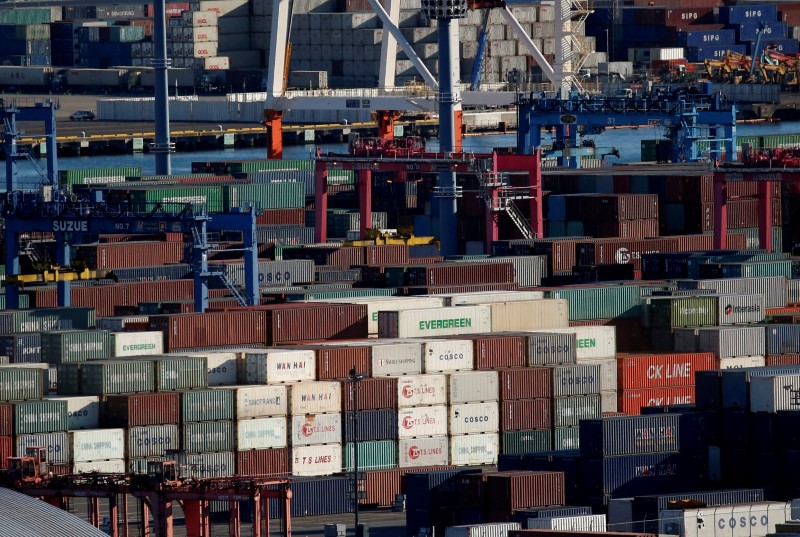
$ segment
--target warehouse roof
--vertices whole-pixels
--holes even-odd
[[[48,504],[40,500],[0,486],[0,535],[19,537],[108,537],[108,535],[68,512]]]

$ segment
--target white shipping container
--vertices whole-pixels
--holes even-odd
[[[448,433],[448,411],[446,405],[435,405],[398,409],[398,438],[409,438],[429,436],[446,436]]]
[[[499,431],[499,417],[498,404],[495,402],[488,402],[484,403],[476,403],[452,404],[449,408],[449,434],[454,435],[484,433],[495,433]]]
[[[401,408],[428,405],[442,405],[447,403],[447,377],[443,374],[426,374],[424,375],[406,375],[398,378],[397,388],[398,390],[398,407]]]
[[[272,261],[258,260],[258,284],[267,286],[274,285],[293,285],[299,283],[314,283],[314,260],[282,260]],[[229,279],[238,285],[245,285],[245,275],[244,262],[225,263],[225,271]]]
[[[439,436],[435,437],[428,437],[405,439],[399,439],[398,444],[398,467],[403,468],[414,467],[443,466],[449,464],[449,449],[447,436]]]
[[[342,420],[340,412],[332,414],[316,414],[296,415],[291,417],[291,442],[293,446],[321,444],[342,444]]]
[[[295,476],[316,476],[329,475],[341,472],[342,468],[342,448],[341,444],[327,444],[323,445],[297,446],[292,448],[292,458],[291,473]]]
[[[492,303],[501,302],[529,301],[543,299],[545,294],[541,291],[483,291],[479,292],[432,295],[436,297],[444,297],[445,306],[478,305],[484,305]]]
[[[217,26],[218,22],[217,12],[212,11],[184,11],[181,15],[181,22],[184,27],[212,27]]]
[[[576,360],[578,364],[593,365],[599,366],[599,372],[600,388],[601,392],[604,391],[617,390],[617,379],[618,369],[616,357],[612,356],[607,358],[581,359]]]
[[[696,329],[697,336],[696,341],[697,348],[696,352],[714,352],[718,357],[745,356],[763,356],[765,352],[765,332],[763,327],[732,327],[705,327]]]
[[[175,451],[169,453],[169,460],[174,460],[178,467],[179,476],[184,478],[201,479],[224,477],[232,477],[235,473],[235,455],[231,452],[199,453],[187,453],[184,451]]]
[[[513,531],[520,530],[522,526],[518,523],[488,523],[486,524],[479,524],[447,527],[445,530],[445,537],[507,537],[509,531]]]
[[[435,297],[419,296],[421,297],[365,297],[341,298],[330,300],[319,300],[328,303],[367,304],[368,324],[368,333],[371,335],[378,335],[378,311],[401,311],[414,309],[431,308],[441,308],[444,304],[444,299]]]
[[[781,374],[767,377],[751,377],[750,382],[750,411],[755,412],[765,412],[772,413],[789,410],[795,411],[800,409],[800,402],[797,395],[800,391],[800,375],[794,374]]]
[[[226,70],[230,69],[230,61],[228,56],[216,56],[204,58],[204,64],[203,66],[204,70]]]
[[[661,511],[659,515],[659,535],[677,535],[681,537],[719,537],[721,528],[726,530],[726,534],[736,537],[763,537],[776,532],[776,524],[781,524],[791,519],[791,504],[780,502],[764,502],[758,503],[731,505],[695,509],[677,510],[666,509]],[[737,523],[741,520],[746,521],[742,526]]]
[[[473,371],[471,372],[457,372],[448,375],[449,393],[448,399],[451,404],[458,403],[479,402],[498,401],[500,392],[499,387],[499,375],[497,371]]]
[[[96,429],[99,425],[99,396],[49,396],[45,399],[52,400],[59,400],[66,401],[68,416],[68,430],[91,429]]]
[[[27,447],[47,447],[48,451],[48,462],[55,464],[68,464],[70,461],[70,444],[67,432],[56,432],[54,433],[43,433],[20,435],[16,435],[16,457],[25,456]]]
[[[676,60],[685,58],[684,49],[679,47],[673,47],[669,48],[650,48],[650,60]]]
[[[448,308],[430,308],[401,311],[380,311],[378,319],[379,328],[378,333],[380,338],[432,337],[437,336],[474,334],[491,332],[491,315],[489,306],[463,306]]]
[[[760,322],[764,320],[765,296],[758,294],[727,294],[718,296],[718,325],[734,325]]]
[[[310,382],[295,383],[289,386],[289,411],[290,415],[305,414],[337,413],[341,411],[341,383],[334,381],[316,381]]]
[[[474,346],[472,341],[467,340],[445,339],[439,340],[430,340],[422,342],[423,372],[428,373],[433,372],[474,370]]]
[[[216,57],[218,52],[218,41],[208,41],[206,42],[196,42],[184,43],[183,55],[188,57],[197,58]]]
[[[756,367],[764,367],[766,364],[765,356],[738,356],[736,357],[723,357],[719,359],[719,369],[730,369]]]
[[[422,373],[422,366],[421,343],[389,343],[372,346],[372,377],[403,375],[413,375]]]
[[[235,352],[221,352],[207,351],[209,352],[191,353],[179,353],[179,355],[186,356],[198,356],[207,358],[208,376],[208,386],[228,386],[235,385],[237,380],[237,356]]]
[[[485,434],[463,435],[452,436],[450,439],[450,454],[451,464],[458,466],[479,465],[493,465],[497,463],[499,448],[499,435],[496,433],[487,433]]]
[[[554,329],[548,329],[547,332],[562,333],[576,334],[576,357],[578,361],[588,358],[603,358],[616,356],[616,334],[615,327],[611,326],[582,326],[578,327],[573,327]]]
[[[283,448],[287,446],[287,421],[286,417],[269,417],[265,418],[246,419],[237,421],[237,446],[239,450],[262,449]]]
[[[146,331],[142,332],[120,332],[111,334],[112,341],[113,357],[139,356],[148,355],[158,355],[164,353],[163,338],[163,332],[159,331]]]
[[[313,350],[278,350],[267,349],[256,351],[246,351],[244,356],[246,372],[246,383],[251,384],[269,384],[310,380],[315,380],[316,376],[315,363],[315,354]]]
[[[233,386],[225,388],[234,391],[236,403],[236,416],[238,420],[276,416],[285,416],[288,412],[288,389],[286,385],[254,385],[250,386]]]
[[[201,0],[198,5],[200,11],[211,11],[216,13],[218,17],[218,20],[224,16],[230,14],[231,17],[236,17],[248,14],[248,0]]]
[[[595,532],[606,532],[606,515],[602,514],[595,514],[593,515],[587,515],[560,517],[544,518],[528,518],[526,524],[526,529],[538,529],[568,531]]]
[[[125,458],[125,430],[120,428],[102,429],[75,431],[69,433],[71,449],[71,462],[98,461]]]
[[[131,427],[127,430],[127,458],[138,458],[164,456],[168,450],[176,450],[180,449],[180,437],[179,426],[175,424],[167,424],[163,425],[158,425]]]
[[[216,44],[219,40],[218,27],[209,26],[207,27],[198,27],[184,28],[183,36],[185,41],[189,42],[200,43],[215,42]]]
[[[498,303],[488,304],[491,311],[491,332],[521,331],[528,330],[538,330],[568,327],[568,302],[564,299],[541,299],[539,300]]]
[[[122,474],[126,473],[126,465],[124,459],[115,459],[111,460],[85,461],[75,462],[72,466],[72,472],[77,474],[84,473],[91,473],[95,472],[113,474]]]

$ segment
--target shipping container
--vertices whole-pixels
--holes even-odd
[[[751,380],[756,377],[764,377],[778,375],[793,375],[800,374],[800,366],[790,366],[755,367],[753,368],[735,368],[730,370],[726,370],[721,373],[721,381],[722,407],[730,409],[748,409],[749,405],[751,388],[750,387]]]
[[[601,533],[606,531],[606,515],[601,514],[595,515],[583,515],[563,517],[541,518],[529,518],[525,525],[527,529],[559,530],[564,531],[587,532]]]
[[[126,453],[128,458],[160,457],[166,455],[168,451],[180,450],[180,432],[177,424],[173,424],[159,425],[135,426],[127,429],[126,437],[127,441],[126,446]]]
[[[565,504],[564,474],[560,472],[510,472],[504,473],[490,474],[487,478],[486,490],[488,498],[488,512],[495,520],[506,521],[510,519],[515,509],[530,507],[542,507]]]
[[[616,330],[615,326],[574,326],[569,328],[548,329],[547,332],[552,333],[560,333],[575,334],[576,338],[575,345],[575,354],[577,362],[583,359],[600,358],[605,358],[615,356],[617,351]]]
[[[549,398],[553,396],[552,372],[549,368],[541,367],[531,367],[527,368],[509,369],[499,371],[500,379],[500,400],[512,400],[545,398]]]
[[[41,332],[65,328],[78,329],[87,329],[95,327],[95,316],[93,308],[79,307],[61,307],[59,308],[44,308],[33,310],[23,310],[7,311],[0,313],[0,333],[7,334],[25,332]]]
[[[748,537],[762,537],[776,532],[776,525],[791,520],[791,503],[766,502],[758,503],[711,507],[681,510],[666,509],[660,512],[659,534],[669,534],[681,537],[710,537],[716,528],[729,526],[731,520],[747,520],[752,521],[741,530],[741,535]],[[698,524],[696,520],[702,520],[704,524]]]
[[[182,349],[192,349],[205,347],[262,344],[267,344],[267,331],[266,314],[262,311],[234,311],[173,315],[151,316],[149,320],[151,330],[158,330],[164,333],[165,350],[171,352]]]
[[[553,378],[552,383],[554,396],[587,395],[600,393],[600,366],[596,365],[568,364],[551,366]]]
[[[341,411],[342,405],[341,386],[339,382],[333,381],[314,381],[310,382],[301,382],[292,384],[288,386],[289,406],[289,414],[294,415],[316,413],[336,413]]]
[[[206,388],[208,384],[208,366],[206,356],[168,356],[166,357],[142,357],[154,363],[156,382],[156,391],[174,391],[188,389]]]
[[[454,435],[458,435],[484,433],[495,433],[499,431],[499,419],[498,406],[496,402],[473,403],[451,404],[449,407],[449,434]]]
[[[373,376],[404,375],[414,375],[422,373],[422,364],[421,343],[416,342],[390,343],[384,343],[378,342],[379,344],[373,346],[372,351],[372,361],[371,368]]]
[[[357,422],[357,437],[356,435],[356,419],[355,412],[350,411],[346,413],[343,419],[344,431],[344,440],[355,443],[356,437],[359,441],[396,440],[398,435],[398,415],[396,409],[381,409],[379,410],[371,410],[359,411]]]
[[[738,278],[679,280],[678,289],[712,289],[721,294],[746,295],[752,295],[757,294],[764,295],[765,299],[764,308],[785,307],[787,298],[787,285],[786,278],[781,276],[765,276],[763,277]]]
[[[765,352],[765,332],[764,327],[735,327],[706,327],[690,329],[675,329],[675,352],[713,352],[718,358],[729,357],[752,356],[763,356]]]
[[[342,416],[339,412],[329,414],[316,414],[292,415],[290,425],[290,441],[293,446],[321,444],[341,444],[343,439],[342,436]]]
[[[398,410],[398,438],[402,439],[427,436],[446,436],[448,433],[448,411],[446,405],[437,405],[433,406],[418,406],[406,408],[402,408]]]
[[[163,345],[163,332],[158,332],[138,331],[136,332],[123,332],[110,334],[110,348],[112,357],[121,357],[151,355],[156,355],[163,354],[164,350]]]
[[[738,369],[752,367],[762,367],[766,365],[766,360],[764,356],[742,356],[738,357],[723,357],[719,358],[719,370],[732,369]]]
[[[71,462],[99,461],[125,458],[125,429],[95,429],[94,430],[76,431],[69,433]]]
[[[18,402],[14,404],[14,431],[16,435],[54,432],[66,430],[68,425],[67,405],[65,401],[59,400],[46,400],[42,401],[36,401]]]
[[[180,423],[181,395],[177,393],[146,393],[133,395],[112,395],[105,398],[102,408],[101,415],[104,426],[118,425],[124,427],[146,426],[166,424],[175,424]]]
[[[666,415],[626,416],[580,421],[580,440],[582,456],[593,458],[663,452],[677,452],[681,447],[680,428],[680,417],[676,415],[664,414]]]
[[[22,434],[16,436],[16,456],[21,457],[26,455],[26,449],[30,447],[47,447],[48,461],[51,464],[68,464],[70,461],[70,444],[67,432],[62,431],[58,432],[31,434]]]
[[[500,404],[500,429],[504,431],[541,429],[548,429],[552,426],[551,407],[551,401],[548,399],[521,399],[523,400],[502,401]]]
[[[498,401],[500,396],[498,371],[476,371],[474,372],[459,372],[448,375],[449,388],[448,393],[449,395],[448,400],[450,404],[475,402]]]
[[[240,420],[236,422],[236,437],[237,441],[236,445],[238,450],[250,450],[275,449],[286,448],[288,444],[287,419],[282,416],[277,417],[269,417]]]
[[[515,522],[513,523],[492,523],[447,527],[445,531],[445,537],[508,537],[508,532],[512,530],[517,530],[521,529],[521,525]]]
[[[233,452],[197,453],[189,453],[182,451],[176,451],[169,454],[169,459],[175,461],[178,467],[178,472],[180,477],[190,479],[206,479],[224,477],[232,477],[235,473],[235,464],[236,460]]]
[[[106,360],[102,361],[95,361],[78,364],[79,368],[80,388],[83,395],[106,395],[139,392],[153,392],[155,387],[155,379],[154,364],[149,361],[135,361],[127,360],[121,361]],[[59,384],[59,394],[70,394],[70,392],[61,390],[65,382]],[[62,366],[59,366],[59,376],[61,376]],[[65,373],[72,369],[64,369]]]
[[[768,412],[772,413],[787,410],[795,411],[800,409],[800,402],[797,398],[796,394],[800,393],[800,374],[782,374],[774,376],[750,378],[750,404],[749,409],[753,412]]]
[[[497,459],[500,451],[499,440],[499,435],[496,433],[485,433],[481,434],[455,435],[450,437],[450,459],[452,464],[459,466],[488,465],[493,465],[497,463]]]
[[[95,396],[76,396],[68,397],[48,396],[47,400],[57,400],[64,401],[67,406],[68,425],[67,430],[91,429],[95,429],[99,427],[100,410],[100,404],[99,397]]]
[[[566,397],[559,397],[553,398],[553,410],[552,414],[553,418],[553,427],[571,427],[579,425],[580,420],[600,418],[601,412],[601,399],[599,395],[594,394],[590,395],[585,395]]]
[[[491,332],[504,332],[542,330],[553,328],[562,328],[568,326],[568,310],[569,304],[567,300],[554,298],[529,301],[494,303],[485,306],[490,309],[491,327]]]
[[[236,406],[236,419],[240,420],[276,416],[285,416],[288,412],[288,403],[287,386],[283,385],[272,386],[262,385],[253,385],[251,386],[230,386],[221,389],[233,392]]]
[[[800,353],[800,325],[794,324],[772,324],[766,327],[766,354],[770,355],[793,354]]]
[[[469,340],[443,339],[441,340],[426,340],[422,342],[423,373],[429,373],[436,372],[474,370],[473,343]]]
[[[531,333],[528,337],[528,343],[527,364],[530,366],[564,364],[576,363],[576,334],[564,333],[565,334],[549,333]]]
[[[693,405],[695,402],[695,395],[696,391],[694,386],[665,386],[667,387],[645,388],[630,388],[620,390],[618,397],[618,409],[628,415],[636,415],[641,413],[643,407],[656,407],[678,405]]]
[[[708,475],[707,462],[703,458],[690,454],[668,453],[653,453],[649,454],[608,457],[601,459],[590,459],[582,462],[579,485],[582,492],[593,497],[601,497],[605,495],[616,497],[622,497],[690,489],[700,480],[701,482]]]
[[[79,474],[83,473],[120,474],[125,473],[127,467],[124,459],[114,459],[110,460],[87,461],[79,462],[72,463],[72,473]]]
[[[180,394],[181,400],[181,422],[193,422],[223,420],[231,420],[235,419],[236,404],[234,400],[234,392],[229,389],[204,389],[185,391]]]
[[[267,349],[261,350],[245,351],[244,355],[246,378],[248,384],[272,384],[286,382],[292,382],[308,380],[315,380],[316,371],[315,354],[310,350],[282,350]]]
[[[447,436],[437,436],[433,437],[402,438],[398,440],[398,467],[403,468],[435,466],[443,466],[449,464],[450,457],[449,444],[449,440]]]
[[[476,370],[493,370],[499,368],[522,367],[526,366],[526,356],[527,342],[524,336],[495,335],[497,336],[485,335],[487,336],[474,336],[466,338],[472,341],[474,346],[473,351]]]
[[[397,378],[397,407],[404,408],[425,405],[442,405],[447,403],[447,376],[443,374],[426,374],[424,375],[407,375]]]
[[[504,431],[502,434],[502,454],[522,454],[551,450],[551,432],[548,428],[538,430]]]
[[[528,301],[543,299],[545,294],[541,291],[480,291],[482,292],[462,293],[454,293],[434,295],[436,297],[442,297],[446,306],[479,305],[484,305],[499,302]],[[513,263],[516,256],[505,258]],[[484,262],[481,260],[475,260],[478,262]],[[491,259],[499,259],[497,258],[488,258]]]
[[[620,389],[645,388],[651,388],[673,386],[688,386],[694,384],[694,372],[716,368],[716,362],[713,353],[685,353],[681,354],[617,354],[618,366],[618,385]]]
[[[639,316],[641,297],[638,286],[632,285],[600,285],[596,286],[582,286],[568,287],[545,291],[547,298],[568,300],[569,308],[569,320],[584,320],[635,317]]]
[[[231,451],[235,449],[236,439],[236,432],[234,428],[234,422],[230,421],[200,421],[196,422],[184,422],[181,432],[181,441],[182,449],[189,453],[220,452]]]
[[[329,475],[341,472],[342,468],[342,447],[338,444],[327,444],[323,445],[303,446],[296,446],[291,449],[291,472],[293,476],[308,476]]]
[[[0,335],[0,355],[9,356],[11,363],[37,363],[42,361],[41,356],[41,334],[37,333],[22,333],[20,334],[14,334]]]
[[[397,444],[395,440],[378,440],[376,441],[361,441],[357,444],[349,443],[343,445],[343,458],[344,462],[343,471],[351,472],[354,471],[354,463],[355,451],[356,445],[358,450],[358,463],[359,471],[366,471],[393,468],[397,466]]]
[[[379,337],[384,338],[429,337],[436,336],[473,334],[491,332],[492,326],[490,306],[463,306],[456,308],[427,308],[402,311],[382,311],[378,312]]]
[[[17,367],[0,367],[0,401],[38,400],[43,398],[45,391],[44,387],[47,381],[47,371],[39,368]]]
[[[254,475],[267,476],[283,476],[289,474],[289,448],[284,448],[280,449],[251,450],[243,451],[236,452],[236,474],[244,476]]]
[[[445,300],[441,297],[429,297],[425,296],[415,297],[387,297],[376,296],[372,297],[364,297],[344,298],[329,300],[325,302],[335,303],[363,304],[367,306],[368,324],[368,334],[373,335],[378,335],[378,311],[402,311],[411,309],[432,308],[441,308],[444,304]]]

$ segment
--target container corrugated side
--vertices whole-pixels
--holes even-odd
[[[357,444],[351,443],[343,444],[343,471],[350,472],[354,471],[354,458],[356,445],[358,449],[358,461],[359,471],[367,471],[393,468],[397,466],[398,453],[397,450],[397,442],[394,440],[379,440],[373,441],[360,442]]]
[[[542,255],[536,255],[532,256],[502,256],[479,259],[471,259],[467,262],[474,263],[511,263],[514,267],[514,281],[521,287],[537,287],[541,285],[542,278],[547,276],[547,257]]]
[[[181,451],[177,451],[170,454],[170,459],[176,461],[179,469],[179,476],[186,478],[199,479],[204,479],[224,477],[232,477],[235,473],[235,464],[236,460],[233,452],[199,453],[188,453]]]
[[[422,342],[422,347],[423,373],[466,370],[473,370],[474,366],[473,345],[472,341],[467,340],[448,339],[444,340],[427,340]]]
[[[315,380],[316,370],[314,350],[277,350],[267,349],[262,351],[246,351],[244,355],[245,367],[245,374],[247,383],[269,384],[285,382],[293,382],[307,380]]]
[[[475,369],[480,370],[493,370],[498,368],[521,367],[526,366],[526,358],[527,342],[525,337],[521,335],[484,335],[482,336],[474,336],[467,338],[473,341],[474,347]]]
[[[496,520],[510,520],[513,510],[524,507],[541,507],[565,504],[564,474],[560,472],[513,472],[506,474],[502,473],[490,474],[487,478],[487,484],[488,510]]]
[[[456,372],[448,375],[448,382],[449,386],[448,393],[448,400],[450,404],[459,403],[494,401],[498,401],[500,396],[499,381],[499,375],[497,371],[475,371],[473,372]]]
[[[341,383],[334,381],[314,381],[312,382],[300,382],[289,385],[289,413],[293,415],[312,413],[333,413],[340,412],[342,405]]]
[[[214,452],[231,451],[235,449],[236,439],[236,434],[234,428],[234,422],[226,421],[219,421],[188,422],[183,424],[181,437],[182,449],[191,453]]]
[[[759,377],[750,378],[750,412],[765,412],[774,413],[780,411],[796,411],[799,407],[796,394],[800,392],[800,374],[780,374],[775,376]]]
[[[697,350],[701,352],[714,352],[718,357],[737,356],[763,356],[765,352],[765,332],[763,327],[727,327],[718,329],[708,328],[700,329],[697,341],[698,346]]]
[[[713,353],[686,353],[676,354],[617,354],[618,366],[618,384],[621,389],[666,387],[667,386],[685,386],[694,384],[694,372],[716,368],[716,362]]]
[[[240,420],[236,421],[237,437],[237,449],[240,450],[284,448],[287,446],[287,421],[286,417],[281,416],[279,417],[271,417]]]
[[[547,332],[556,333],[564,333],[575,334],[576,338],[575,347],[575,356],[578,361],[585,358],[604,358],[616,355],[617,350],[616,333],[616,327],[612,326],[577,326],[565,328],[556,328],[548,329]]]
[[[71,449],[70,448],[71,462],[78,462],[108,460],[125,458],[125,429],[95,429],[94,430],[74,431],[69,433]]]
[[[553,393],[552,382],[552,372],[550,368],[542,367],[529,367],[527,368],[519,368],[500,370],[500,400],[507,400],[532,399],[541,398],[551,398]]]
[[[547,399],[521,399],[523,400],[502,401],[499,406],[501,414],[500,426],[502,431],[540,429],[548,429],[552,426],[551,407],[551,401]]]
[[[105,396],[101,418],[105,426],[118,425],[126,427],[168,424],[177,424],[180,420],[181,402],[180,393],[149,393],[145,394]]]
[[[526,528],[531,529],[560,530],[565,531],[594,532],[606,532],[606,515],[602,514],[588,515],[548,518],[529,518],[526,522]]]
[[[126,447],[127,457],[132,458],[157,457],[166,455],[167,451],[180,450],[180,433],[178,425],[174,424],[167,424],[165,425],[152,425],[131,427],[127,429],[126,436],[127,442]]]
[[[421,343],[415,342],[405,342],[403,343],[388,343],[375,345],[372,349],[372,372],[373,376],[405,375],[409,374],[414,375],[422,372],[422,364]]]
[[[762,276],[764,277],[711,279],[695,280],[683,280],[679,282],[679,288],[686,289],[696,288],[701,289],[712,289],[719,293],[730,294],[760,294],[765,296],[765,308],[772,308],[785,307],[787,302],[787,279],[782,276]]]
[[[288,447],[278,449],[254,450],[238,451],[236,454],[237,458],[236,463],[236,473],[240,475],[288,475],[290,463]]]
[[[497,433],[499,430],[499,423],[500,419],[498,410],[498,406],[496,402],[491,402],[487,403],[473,403],[451,404],[449,408],[449,434],[456,435],[486,433]]]
[[[444,298],[432,296],[406,297],[393,297],[372,296],[368,297],[362,297],[342,298],[327,300],[324,302],[333,303],[364,304],[367,306],[368,323],[368,333],[371,335],[378,335],[378,313],[381,311],[399,311],[424,308],[441,308],[444,304]]]
[[[800,325],[792,324],[780,324],[778,325],[772,324],[766,327],[766,354],[770,355],[793,354],[800,353]]]
[[[578,426],[580,420],[600,418],[601,410],[600,396],[596,394],[587,395],[553,398],[553,427],[565,427]]]
[[[639,287],[634,285],[599,285],[593,286],[568,288],[546,291],[546,296],[550,298],[567,300],[569,308],[569,320],[583,320],[640,317],[641,293]]]
[[[342,468],[342,446],[339,444],[327,444],[323,445],[303,446],[296,446],[291,449],[291,473],[295,476],[312,476],[329,475],[341,472]]]
[[[434,437],[429,437],[407,438],[398,440],[398,467],[403,468],[434,466],[443,466],[449,464],[450,455],[449,446],[449,440],[447,436],[436,436]]]
[[[517,331],[544,330],[552,328],[563,328],[568,326],[568,301],[560,299],[543,299],[539,300],[488,304],[491,311],[491,332],[506,332]]]
[[[477,291],[479,292],[461,293],[453,293],[434,295],[435,296],[444,298],[446,306],[477,305],[484,305],[497,302],[527,301],[543,299],[545,294],[541,291]]]
[[[697,537],[711,537],[711,532],[703,528],[693,531],[699,518],[709,524],[714,524],[714,528],[729,524],[731,520],[757,520],[757,525],[750,535],[768,535],[776,532],[776,524],[782,524],[791,518],[791,503],[775,502],[758,503],[684,510],[678,510],[666,509],[660,512],[659,534],[666,533],[682,535],[697,535]]]
[[[492,331],[491,311],[489,306],[464,306],[447,308],[430,308],[401,311],[380,311],[378,315],[379,328],[378,333],[381,338],[429,337],[450,335],[455,336],[469,334],[487,333]]]
[[[529,334],[527,344],[528,349],[527,356],[527,365],[532,366],[572,363],[576,363],[576,335],[567,333],[562,334],[541,332]]]
[[[158,331],[148,331],[140,332],[120,332],[111,334],[111,346],[113,357],[139,356],[146,355],[156,355],[164,353],[163,333]]]
[[[68,425],[67,405],[65,401],[55,400],[46,400],[42,401],[31,401],[15,403],[14,408],[14,429],[16,435],[54,432],[66,430]]]
[[[600,369],[599,375],[600,383],[600,392],[608,391],[617,389],[617,365],[615,356],[603,358],[582,359],[577,363],[580,365],[591,365],[598,366]]]
[[[118,474],[125,473],[127,466],[124,459],[113,459],[109,460],[85,461],[72,463],[72,472],[77,474],[86,473],[101,473]]]
[[[398,409],[398,438],[403,439],[416,437],[433,436],[444,436],[448,434],[448,411],[446,405],[437,405],[433,406],[420,406]]]
[[[269,261],[259,260],[258,265],[258,282],[260,286],[289,285],[300,283],[314,283],[314,262],[310,260]],[[224,266],[226,275],[236,285],[245,286],[245,278],[244,262],[226,262]]]
[[[101,359],[111,355],[110,332],[93,330],[89,331],[71,330],[69,331],[54,331],[42,333],[41,338],[42,357],[43,361],[53,364],[84,361],[94,359]]]
[[[383,409],[359,411],[358,416],[358,437],[359,441],[391,440],[396,440],[398,432],[397,410],[393,408],[391,409]],[[355,425],[355,413],[351,411],[345,413],[343,417],[344,435],[344,440],[352,442],[356,438],[354,429]]]
[[[203,389],[181,392],[181,422],[194,422],[220,420],[234,420],[236,408],[233,391],[226,389]]]
[[[390,408],[392,409],[397,407],[397,379],[393,378],[381,377],[383,378],[365,378],[358,382],[357,401],[359,411]],[[345,380],[341,381],[343,411],[349,411],[355,409],[356,398],[355,385]]]
[[[223,352],[186,353],[183,353],[184,356],[201,356],[206,358],[208,373],[208,386],[227,386],[236,385],[238,376],[237,365],[237,354],[234,352]]]
[[[695,395],[696,391],[694,386],[666,386],[668,387],[650,388],[645,389],[639,388],[632,388],[620,390],[618,396],[618,409],[623,412],[630,415],[636,415],[641,413],[641,409],[645,407],[680,405],[690,405],[695,403]]]
[[[236,420],[277,416],[286,416],[288,409],[288,403],[287,386],[281,385],[275,386],[259,385],[251,386],[232,386],[224,388],[233,392],[236,403]]]
[[[672,414],[661,415],[629,416],[580,421],[580,440],[582,455],[594,458],[600,458],[614,456],[653,453],[675,452],[680,449],[680,416]]]
[[[470,525],[454,526],[446,528],[445,533],[445,537],[508,537],[508,532],[521,529],[520,523],[487,523]]]
[[[521,454],[544,451],[549,451],[551,448],[551,432],[548,428],[539,430],[505,431],[502,436],[502,454]]]
[[[207,359],[203,356],[172,356],[170,357],[163,357],[151,358],[155,366],[156,386],[156,391],[174,391],[188,389],[204,388],[208,386],[208,370]]]
[[[397,407],[402,408],[424,405],[437,405],[446,404],[447,400],[447,376],[443,374],[427,374],[423,375],[407,375],[398,377],[397,388]]]
[[[44,388],[47,371],[36,368],[22,368],[0,367],[0,401],[12,401],[34,399],[41,399],[45,393]]]
[[[68,464],[70,460],[70,445],[68,433],[62,431],[60,432],[31,434],[16,435],[16,456],[25,456],[27,447],[47,447],[48,453],[48,462],[52,464]]]
[[[342,430],[342,416],[339,412],[329,414],[316,414],[294,415],[290,417],[290,441],[293,446],[321,444],[341,444],[343,439]]]
[[[580,445],[579,431],[579,427],[558,427],[553,429],[553,450],[559,451],[578,450]]]
[[[599,393],[601,388],[600,383],[600,366],[596,365],[570,364],[564,364],[551,367],[553,375],[553,379],[552,383],[554,396],[586,395]]]
[[[154,363],[147,361],[112,361],[96,361],[80,364],[80,386],[84,395],[103,395],[154,391],[155,385]]]
[[[100,407],[100,401],[98,396],[74,396],[70,397],[48,396],[47,400],[60,400],[66,402],[68,419],[68,430],[91,429],[95,429],[99,427]]]

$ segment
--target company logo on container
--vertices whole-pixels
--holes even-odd
[[[677,464],[671,464],[645,465],[635,467],[634,472],[636,477],[649,477],[670,476],[674,476],[678,474]]]
[[[635,439],[645,441],[664,439],[670,439],[674,437],[673,427],[667,426],[665,427],[647,427],[635,429]]]
[[[303,402],[326,401],[330,401],[333,397],[332,392],[320,392],[322,393],[301,394],[301,401]]]
[[[761,311],[760,305],[735,306],[728,304],[725,308],[725,315],[728,315],[742,313],[757,313]]]
[[[443,451],[441,448],[422,448],[415,446],[411,446],[408,450],[408,457],[413,460],[417,459],[421,456],[441,455]]]
[[[292,362],[276,362],[276,370],[287,370],[306,369],[308,365],[304,362],[300,361],[296,361]]]
[[[402,395],[406,398],[410,398],[416,395],[435,395],[436,391],[435,386],[424,385],[419,387],[415,387],[409,384],[403,386],[402,391]]]
[[[318,433],[335,432],[336,430],[335,425],[314,425],[309,423],[305,423],[301,428],[301,432],[303,436],[308,437],[312,436],[314,434]]]

